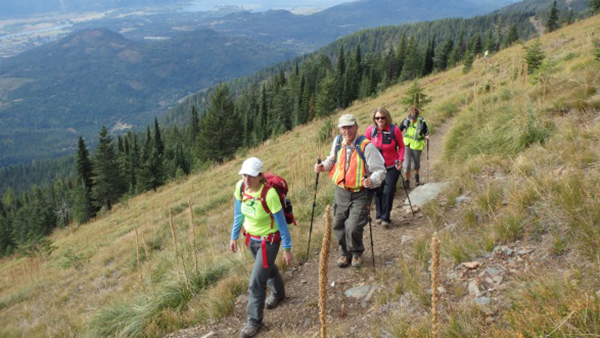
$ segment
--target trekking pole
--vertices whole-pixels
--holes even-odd
[[[369,188],[368,195],[367,194],[368,202],[367,208],[368,212],[368,220],[370,231],[370,236],[372,255],[372,262],[374,274],[376,271],[375,265],[374,246],[372,228],[372,221],[370,211],[371,211],[372,199],[372,189]],[[365,180],[369,177],[365,174],[364,178]]]
[[[316,178],[314,188],[314,194],[312,211],[311,218],[309,234],[307,250],[307,254],[306,261],[308,261],[309,257],[310,245],[313,223],[314,213],[316,205],[317,190],[319,177],[319,172],[316,173]],[[321,163],[321,158],[317,159],[317,164]]]
[[[429,178],[428,180],[429,174],[429,139],[427,139],[427,150],[426,173],[426,182],[429,183]]]
[[[415,216],[411,201],[410,200],[409,193],[408,193],[406,185],[404,180],[404,176],[402,170],[403,169],[400,169],[400,173],[403,186],[407,196],[413,217]]]

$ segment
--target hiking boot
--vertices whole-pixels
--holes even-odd
[[[240,331],[240,337],[245,338],[253,337],[257,333],[261,326],[259,323],[258,325],[247,323],[245,327]]]
[[[354,256],[352,259],[352,266],[356,268],[361,266],[363,263],[363,257],[361,256]]]
[[[407,180],[404,180],[404,185],[407,190],[410,186],[410,182],[407,178]]]
[[[284,297],[278,298],[272,295],[271,295],[266,299],[265,304],[266,309],[272,309],[276,307],[279,303],[281,301],[285,298]]]
[[[343,255],[339,257],[336,262],[338,266],[338,267],[342,268],[346,267],[350,264],[349,260],[350,259],[346,256]]]
[[[387,221],[383,221],[382,224],[385,229],[389,229],[391,226],[391,222]]]
[[[417,186],[421,185],[420,184],[420,179],[419,174],[415,174],[416,187]]]
[[[382,220],[380,219],[376,219],[376,222],[375,220],[376,225],[381,225],[382,224]]]

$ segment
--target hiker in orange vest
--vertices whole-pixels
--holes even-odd
[[[244,161],[239,173],[243,177],[237,184],[234,193],[235,201],[234,220],[230,243],[230,249],[234,254],[238,248],[237,241],[243,224],[244,229],[245,243],[249,248],[255,260],[249,283],[249,293],[246,325],[240,332],[240,337],[253,337],[262,325],[264,307],[270,310],[285,298],[285,292],[284,283],[275,262],[280,246],[283,245],[283,260],[286,265],[290,265],[292,261],[291,238],[279,196],[274,188],[269,188],[264,198],[262,194],[266,181],[263,175],[263,163],[255,156]],[[263,197],[270,212],[266,211],[263,205]],[[270,296],[266,298],[267,286],[270,290]]]
[[[338,267],[348,267],[351,263],[354,268],[362,265],[364,248],[363,241],[363,228],[367,224],[372,195],[371,189],[379,187],[386,177],[386,170],[383,157],[374,145],[363,135],[359,135],[356,117],[350,114],[345,114],[340,117],[338,125],[341,134],[333,142],[330,154],[326,160],[314,167],[315,172],[329,171],[329,175],[335,184],[334,211],[333,230],[340,247],[340,256],[337,260]]]

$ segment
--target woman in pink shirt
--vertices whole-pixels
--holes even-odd
[[[394,197],[397,182],[400,176],[405,149],[401,131],[393,122],[390,114],[385,107],[378,107],[373,115],[373,124],[367,128],[365,135],[377,148],[381,153],[385,161],[385,165],[387,170],[386,179],[375,192],[376,212],[376,224],[382,224],[387,228],[391,225],[391,220],[390,216],[393,204]]]

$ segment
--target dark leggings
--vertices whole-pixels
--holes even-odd
[[[394,195],[395,195],[396,187],[397,182],[400,176],[400,171],[394,167],[387,169],[386,179],[376,191],[375,195],[376,211],[376,218],[386,222],[391,222],[390,216],[393,205]]]

